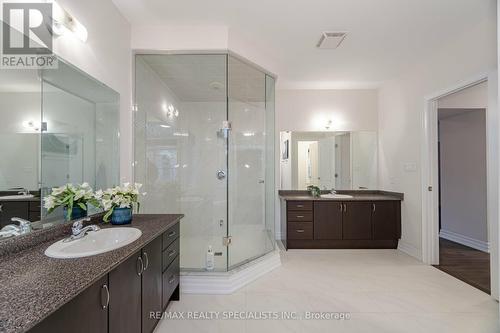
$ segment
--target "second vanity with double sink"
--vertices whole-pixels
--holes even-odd
[[[156,215],[135,215],[131,225],[123,227],[99,224],[97,228],[87,226],[98,224],[102,216],[95,216],[84,224],[72,226],[90,231],[84,236],[68,241],[72,232],[70,224],[26,235],[14,242],[5,241],[0,249],[0,297],[1,303],[10,305],[0,309],[0,332],[12,333],[16,332],[43,332],[143,333],[152,332],[161,317],[161,313],[172,300],[179,300],[179,224],[183,214],[160,214]],[[73,236],[79,232],[73,230]]]
[[[324,192],[320,197],[313,197],[306,191],[289,190],[291,191],[279,191],[281,202],[281,219],[282,241],[286,249],[364,249],[385,248],[392,249],[397,248],[398,241],[401,237],[401,202],[404,197],[402,193],[379,191],[339,191],[335,193]]]

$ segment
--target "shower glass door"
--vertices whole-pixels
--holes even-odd
[[[274,141],[274,84],[272,79],[260,70],[232,56],[228,56],[228,118],[232,127],[229,139],[229,169],[228,192],[229,232],[232,242],[228,249],[228,265],[229,269],[233,268],[274,250]]]
[[[227,248],[222,241],[227,235],[227,146],[228,131],[222,130],[223,124],[227,119],[226,54],[213,55],[204,54],[202,55],[136,55],[135,102],[135,157],[134,168],[135,180],[144,184],[147,197],[141,207],[145,213],[181,213],[185,215],[181,223],[180,260],[182,270],[202,271],[206,269],[206,253],[210,245],[215,253],[215,271],[227,271]]]

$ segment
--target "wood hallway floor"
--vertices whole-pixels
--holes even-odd
[[[489,294],[491,293],[490,276],[490,257],[489,253],[483,252],[454,242],[441,238],[440,239],[440,265],[436,265],[435,267],[453,276],[458,279],[471,285]]]

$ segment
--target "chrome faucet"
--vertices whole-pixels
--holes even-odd
[[[333,189],[329,192],[334,195],[337,194],[337,190],[336,192],[335,188],[331,188]]]
[[[20,234],[24,234],[28,233],[32,231],[31,222],[28,220],[16,217],[12,217],[10,221],[17,222],[19,223]]]
[[[26,195],[30,194],[29,190],[23,187],[15,187],[13,188],[8,189],[11,190],[16,190],[19,192],[16,194],[22,195]]]
[[[13,222],[18,222],[19,226],[14,224],[10,224],[3,227],[0,231],[0,237],[7,237],[23,235],[31,232],[32,231],[31,222],[22,218],[14,217],[10,219]]]
[[[93,231],[95,232],[100,230],[100,227],[96,225],[88,225],[90,226],[83,227],[83,222],[87,222],[91,220],[88,216],[85,218],[81,219],[74,222],[72,228],[72,234],[69,238],[65,239],[65,242],[69,242],[75,240],[83,238],[88,232]]]

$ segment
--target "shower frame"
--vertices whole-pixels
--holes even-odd
[[[244,259],[233,265],[230,265],[229,258],[229,254],[231,243],[230,226],[231,220],[229,214],[229,181],[227,182],[226,197],[226,208],[227,212],[226,219],[226,244],[227,248],[226,255],[226,266],[224,271],[229,271],[247,264],[268,254],[276,248],[274,231],[275,225],[275,200],[276,182],[274,170],[275,159],[274,154],[276,147],[275,143],[276,139],[274,124],[275,124],[275,87],[277,79],[277,75],[267,70],[259,65],[228,49],[210,50],[164,50],[142,49],[135,49],[132,53],[133,58],[132,65],[132,94],[133,102],[132,106],[133,120],[132,136],[133,148],[132,152],[134,159],[132,166],[132,177],[136,179],[135,161],[136,153],[135,122],[138,109],[136,85],[136,62],[137,56],[142,56],[153,55],[157,56],[164,55],[217,55],[226,56],[226,120],[229,119],[230,106],[229,97],[229,58],[231,57],[264,74],[266,85],[268,77],[272,79],[273,84],[272,95],[273,93],[272,106],[272,139],[271,143],[264,142],[264,154],[267,154],[268,145],[272,146],[272,191],[271,195],[272,207],[272,221],[265,221],[265,224],[272,223],[272,234],[268,236],[272,239],[272,249],[264,253]],[[181,271],[188,272],[203,272],[203,268],[182,267],[181,261]],[[265,106],[264,108],[266,115],[268,111],[267,102],[267,85],[265,88]],[[229,169],[229,157],[226,157],[226,171],[230,172]],[[229,156],[229,143],[226,147],[226,155]],[[266,203],[269,193],[265,189]],[[264,182],[268,183],[267,176]],[[264,207],[264,215],[266,211]],[[265,166],[267,169],[267,162]]]

